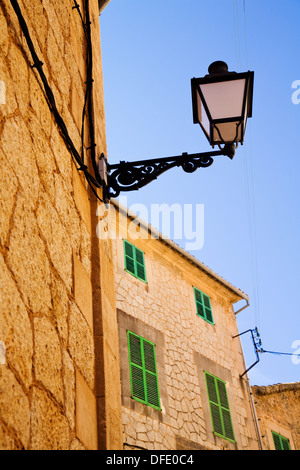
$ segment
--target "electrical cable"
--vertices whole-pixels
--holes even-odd
[[[84,137],[86,110],[87,105],[88,107],[90,138],[90,145],[89,149],[91,150],[91,158],[96,179],[99,181],[100,186],[103,186],[101,179],[98,180],[99,174],[96,162],[95,149],[96,146],[95,141],[94,124],[93,119],[92,88],[93,81],[92,75],[93,71],[92,48],[90,21],[89,8],[89,1],[85,1],[86,19],[84,20],[78,2],[74,0],[74,4],[73,9],[77,9],[81,20],[85,36],[87,47],[87,78],[84,104],[82,114],[81,139],[81,158],[84,163]],[[104,202],[97,194],[91,184],[90,185],[92,190],[98,199],[102,202]]]
[[[253,177],[253,159],[252,146],[251,125],[249,131],[249,155],[246,149],[245,167],[247,178],[247,191],[249,212],[250,228],[250,237],[252,252],[252,267],[254,282],[254,293],[255,315],[255,322],[260,328],[260,303],[259,298],[258,275],[258,259],[257,252],[255,207],[254,200],[254,192],[253,188],[254,184]],[[248,55],[247,32],[246,9],[246,0],[243,0],[244,33],[245,49],[245,66],[248,70]]]
[[[284,355],[300,357],[300,352],[299,354],[297,353],[293,353],[279,352],[264,350],[263,348],[259,351],[262,353],[267,353],[277,355]]]
[[[96,146],[95,139],[94,118],[93,111],[94,110],[93,105],[93,57],[92,50],[91,27],[89,1],[90,0],[85,0],[86,25],[87,41],[87,72],[88,108],[89,123],[90,135],[90,150],[92,163],[95,175],[97,180],[99,174],[96,162],[96,155],[95,150]],[[100,182],[101,185],[101,179]]]
[[[86,108],[88,96],[88,87],[87,85],[85,92],[85,96],[83,109],[82,114],[81,137],[81,156],[83,163],[84,161],[84,144],[85,124]],[[80,5],[78,4],[76,0],[74,0],[74,6],[72,7],[73,11],[75,9],[77,10],[80,17],[83,28],[84,34],[87,42],[86,26],[80,9]]]
[[[248,53],[247,36],[247,32],[246,15],[246,0],[243,0],[243,4],[244,22],[244,32],[245,50],[246,68],[248,68]]]
[[[57,108],[55,98],[42,68],[43,64],[40,60],[35,49],[26,23],[17,0],[10,0],[12,6],[18,18],[20,26],[25,38],[33,60],[32,68],[36,68],[43,84],[49,108],[53,115],[60,131],[62,137],[74,160],[79,166],[78,171],[83,171],[87,181],[96,197],[102,202],[103,202],[96,192],[95,187],[98,188],[102,187],[101,183],[98,179],[98,172],[96,162],[93,161],[93,166],[95,174],[95,177],[89,173],[87,166],[84,163],[83,159],[78,152],[69,134],[65,123]],[[92,70],[91,67],[91,42],[89,36],[88,46],[89,52],[88,50],[89,60],[88,69],[87,88],[89,87],[88,97],[89,95],[91,99],[91,85],[90,74]],[[94,139],[94,129],[92,124],[91,137],[91,147],[95,148]],[[86,0],[86,7],[90,6],[88,0]],[[91,152],[93,158],[95,159],[95,153]],[[91,120],[92,115],[90,110],[89,116]],[[89,18],[89,13],[87,13],[87,17]]]
[[[251,126],[249,132],[248,146],[244,150],[245,154],[244,163],[245,185],[246,209],[247,218],[249,222],[250,252],[251,252],[251,267],[253,282],[253,302],[255,314],[255,323],[260,326],[259,290],[258,285],[258,261],[256,244],[256,223],[253,184],[253,164],[251,138]],[[233,14],[234,30],[235,44],[237,68],[240,69],[242,60],[245,61],[245,67],[248,71],[248,54],[246,10],[246,0],[243,0],[243,4],[242,6],[238,4],[238,0],[233,0]],[[240,36],[244,27],[244,47],[241,47]],[[241,23],[240,15],[243,15],[243,27]]]
[[[235,45],[236,51],[237,69],[240,73],[241,69],[241,54],[240,49],[239,30],[239,22],[238,9],[237,0],[233,0],[233,7],[234,27]]]

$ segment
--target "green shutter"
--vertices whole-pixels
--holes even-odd
[[[124,240],[125,267],[126,271],[130,272],[134,276],[143,281],[146,282],[146,275],[144,255],[143,251],[142,251],[130,243],[126,240]]]
[[[195,302],[196,302],[197,315],[201,316],[204,319],[208,322],[212,324],[214,323],[213,320],[212,310],[211,308],[210,297],[205,294],[198,289],[194,287]]]
[[[144,257],[144,253],[139,249],[135,247],[135,252],[136,272],[136,276],[141,280],[146,281],[145,264]]]
[[[145,393],[144,377],[143,372],[142,349],[141,341],[139,337],[135,335],[132,334],[128,335],[128,340],[130,363],[130,375],[131,381],[132,397],[138,400],[145,401],[146,396]]]
[[[206,382],[211,415],[213,429],[214,433],[219,436],[229,440],[233,442],[235,441],[228,399],[226,387],[226,383],[220,379],[206,372],[205,373]]]
[[[275,450],[290,450],[290,446],[289,441],[288,439],[273,431],[272,430],[272,434]]]
[[[288,439],[281,436],[281,438],[282,446],[283,450],[290,450],[290,446],[289,441]]]
[[[128,344],[129,352],[130,372],[131,388],[132,398],[145,404],[157,409],[160,409],[160,402],[155,351],[155,345],[149,341],[129,331],[128,332]]]

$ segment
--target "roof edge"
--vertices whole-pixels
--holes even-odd
[[[186,251],[169,238],[165,236],[150,224],[145,221],[138,216],[133,212],[126,207],[121,204],[115,199],[111,199],[110,201],[119,211],[127,216],[134,221],[143,228],[152,234],[155,238],[159,239],[164,243],[177,252],[186,259],[200,269],[220,283],[235,294],[236,294],[238,298],[237,301],[242,300],[246,300],[249,306],[249,299],[248,295],[227,281],[221,276],[216,273],[211,269],[201,262],[195,257]]]
[[[270,385],[265,386],[261,386],[255,385],[251,387],[252,391],[257,395],[266,395],[288,391],[295,391],[299,390],[300,392],[300,382],[292,382],[290,383],[281,383]]]

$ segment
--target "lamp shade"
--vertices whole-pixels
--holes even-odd
[[[254,73],[249,71],[245,73],[228,72],[228,65],[224,62],[219,61],[213,63],[209,68],[209,74],[202,78],[195,78],[191,79],[192,91],[193,117],[195,123],[199,123],[211,145],[229,144],[230,145],[239,143],[243,144],[246,127],[247,119],[252,116],[253,85],[254,77]]]

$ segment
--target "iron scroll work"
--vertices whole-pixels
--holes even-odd
[[[107,164],[103,153],[100,161],[102,166],[104,161],[107,166],[107,179],[105,191],[105,199],[108,200],[112,197],[118,197],[121,191],[129,191],[138,190],[156,179],[160,175],[172,168],[177,167],[181,167],[186,173],[192,173],[199,168],[206,168],[212,165],[214,161],[212,157],[223,156],[227,156],[232,159],[234,155],[235,150],[233,145],[225,145],[221,150],[217,151],[192,154],[184,153],[178,156],[131,162],[122,161],[117,164]]]

